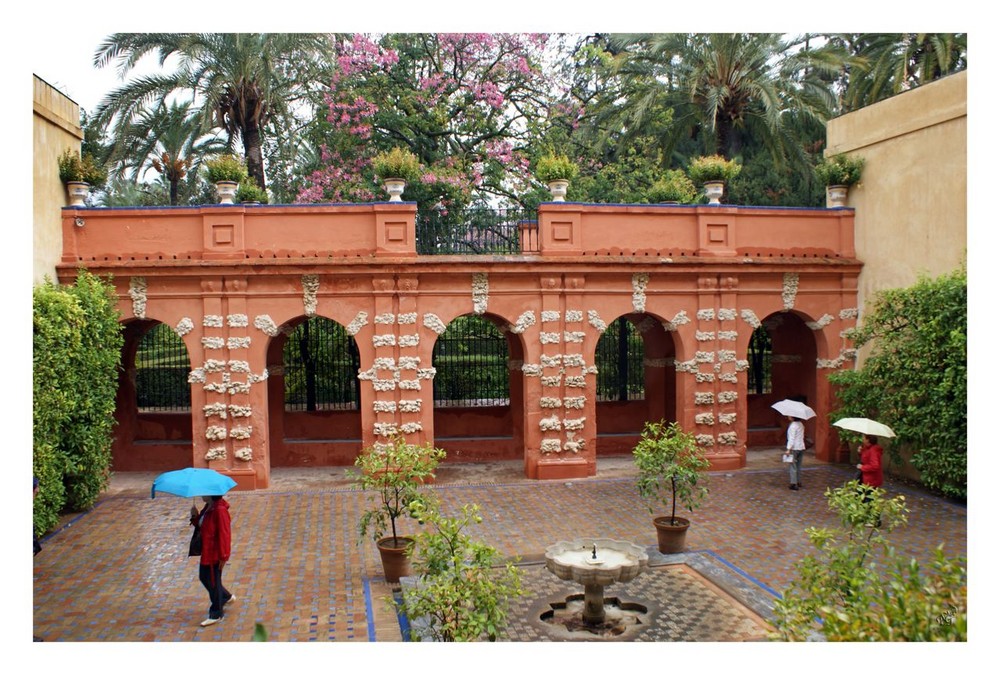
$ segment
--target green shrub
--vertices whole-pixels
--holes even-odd
[[[675,169],[667,171],[663,178],[655,182],[647,192],[647,198],[650,203],[669,202],[678,202],[682,204],[692,203],[697,199],[698,193],[693,183],[683,171]]]
[[[123,338],[113,288],[82,269],[74,286],[58,286],[48,281],[34,288],[33,296],[33,466],[40,480],[40,490],[35,502],[35,525],[37,533],[42,534],[53,525],[64,508],[74,511],[90,509],[107,486],[110,472],[115,403]]]
[[[825,493],[831,508],[840,517],[841,529],[809,528],[806,532],[819,553],[804,557],[796,566],[796,577],[775,605],[774,639],[802,641],[820,635],[830,641],[967,641],[967,576],[964,557],[947,558],[939,545],[928,570],[922,570],[916,560],[896,553],[884,535],[906,522],[905,496],[886,499],[883,489],[862,488],[855,480]]]
[[[579,169],[577,165],[565,155],[560,155],[551,154],[540,157],[535,168],[535,174],[540,181],[544,183],[548,183],[557,180],[571,180],[577,176]]]
[[[816,165],[815,172],[818,179],[826,186],[839,185],[850,186],[859,182],[865,161],[863,157],[838,154]]]
[[[429,530],[416,534],[413,552],[413,568],[419,579],[415,587],[404,593],[406,611],[415,632],[421,637],[445,642],[486,640],[495,641],[501,638],[506,625],[510,599],[522,595],[520,570],[511,562],[505,562],[495,548],[472,539],[464,530],[482,521],[478,505],[464,504],[461,517],[446,517],[433,509],[424,509],[420,502],[414,504],[412,515],[429,526]]]
[[[225,154],[205,161],[207,174],[207,178],[210,183],[215,183],[223,181],[242,182],[248,175],[245,163],[242,159],[230,154]]]
[[[107,172],[97,164],[95,159],[89,153],[82,156],[74,150],[66,149],[58,158],[58,167],[60,179],[65,183],[70,182],[84,182],[94,187],[98,187],[104,184],[107,178]]]
[[[268,197],[266,191],[260,188],[251,178],[247,177],[242,180],[237,188],[235,197],[237,202],[243,203],[250,202],[258,202],[264,204],[268,203]]]
[[[899,460],[898,446],[905,445],[913,450],[912,462],[925,486],[951,497],[966,498],[967,483],[967,276],[964,268],[934,279],[923,278],[907,289],[890,289],[877,294],[860,327],[848,333],[858,347],[871,343],[872,351],[859,370],[839,371],[830,375],[830,381],[836,385],[840,406],[836,417],[869,417],[889,425],[897,433],[890,450],[894,462]]]
[[[714,181],[731,181],[740,173],[741,167],[735,160],[727,160],[721,155],[698,156],[690,160],[688,174],[693,181],[698,184]]]
[[[383,180],[395,178],[411,183],[417,180],[421,173],[420,163],[417,157],[407,149],[397,146],[388,151],[377,154],[373,159],[373,167],[377,176]]]

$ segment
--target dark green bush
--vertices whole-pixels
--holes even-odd
[[[913,287],[881,291],[865,316],[863,325],[851,333],[858,347],[871,343],[874,349],[860,370],[834,373],[829,379],[839,387],[838,394],[841,404],[836,417],[869,417],[887,424],[898,434],[890,447],[894,459],[898,459],[897,445],[905,445],[913,450],[913,463],[925,485],[948,496],[965,498],[967,485],[967,274],[964,268],[934,279],[923,278]]]
[[[63,509],[74,511],[90,509],[107,485],[110,474],[111,446],[118,375],[123,340],[113,288],[82,269],[74,286],[58,286],[49,281],[35,287],[33,294],[33,468],[40,481],[40,490],[35,502],[35,533],[42,534],[54,525]]]

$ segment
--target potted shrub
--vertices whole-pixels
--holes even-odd
[[[537,178],[548,186],[553,201],[560,202],[565,201],[569,181],[576,177],[579,171],[578,166],[565,155],[548,154],[539,158],[535,171]]]
[[[697,191],[691,179],[682,171],[677,168],[666,172],[663,178],[655,182],[646,193],[647,198],[651,203],[686,204],[694,202],[697,196]]]
[[[358,527],[360,539],[371,537],[379,550],[386,580],[395,583],[409,574],[408,552],[414,539],[398,535],[397,522],[401,516],[408,515],[410,506],[415,500],[426,501],[422,488],[425,482],[433,478],[438,463],[444,459],[445,452],[429,444],[419,445],[409,443],[400,435],[396,435],[388,445],[366,449],[355,460],[356,471],[350,473],[360,488],[370,492],[369,508],[361,515]]]
[[[695,157],[689,162],[688,174],[695,183],[703,185],[706,195],[709,199],[709,204],[718,205],[724,190],[724,184],[731,181],[740,173],[741,167],[735,160],[726,160],[722,155],[712,155]]]
[[[79,152],[67,148],[57,159],[59,176],[66,187],[70,206],[85,206],[85,200],[91,188],[101,186],[106,179],[106,173],[104,169],[98,166],[93,157],[88,154],[81,156]]]
[[[494,547],[474,540],[465,532],[467,527],[481,522],[478,504],[465,504],[459,517],[446,517],[416,501],[411,514],[429,525],[429,529],[416,535],[413,553],[413,567],[418,576],[411,584],[409,579],[403,589],[405,609],[412,631],[421,639],[446,642],[487,640],[495,641],[501,638],[507,619],[510,600],[521,595],[521,572],[512,561],[505,561]]]
[[[266,204],[268,200],[266,191],[260,188],[251,178],[247,177],[240,182],[235,193],[235,200],[242,204]]]
[[[671,515],[654,517],[658,538],[658,547],[661,553],[676,553],[684,550],[686,533],[691,521],[676,515],[678,503],[692,513],[708,493],[707,488],[699,484],[704,477],[702,473],[710,464],[697,444],[693,434],[682,430],[676,421],[666,425],[666,421],[646,422],[639,442],[632,453],[638,471],[637,488],[651,514],[658,505],[670,505]]]
[[[854,157],[843,154],[838,154],[824,160],[815,167],[815,173],[818,179],[827,187],[827,207],[842,207],[846,205],[846,199],[849,187],[859,182],[865,161],[863,157]]]
[[[417,180],[422,172],[419,161],[415,154],[408,150],[397,146],[388,151],[377,154],[373,159],[373,165],[376,175],[382,180],[391,202],[398,202],[402,201],[401,197],[407,183]]]
[[[239,184],[248,177],[247,169],[243,160],[231,154],[225,154],[205,161],[208,181],[215,185],[220,204],[232,204]]]

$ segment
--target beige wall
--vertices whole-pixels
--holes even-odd
[[[865,157],[866,163],[860,184],[849,189],[848,205],[856,209],[855,238],[857,257],[865,263],[859,282],[859,307],[861,311],[877,290],[911,286],[922,273],[932,277],[957,269],[966,260],[967,234],[967,71],[939,80],[830,121],[827,126],[827,156],[843,153]]]
[[[83,135],[80,125],[79,105],[35,75],[34,79],[33,112],[33,283],[40,283],[46,275],[54,281],[56,277],[55,266],[60,261],[62,244],[61,221],[61,209],[67,202],[65,188],[58,177],[57,157],[68,147],[79,151]]]

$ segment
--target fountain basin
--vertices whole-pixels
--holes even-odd
[[[644,548],[630,542],[604,538],[588,538],[569,541],[561,541],[546,548],[545,558],[547,569],[561,579],[570,580],[585,586],[607,586],[613,583],[630,581],[639,575],[648,565],[648,555]],[[593,555],[596,546],[596,560]]]

